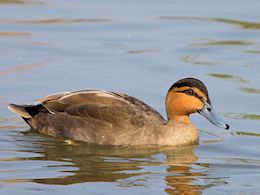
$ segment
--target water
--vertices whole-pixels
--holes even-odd
[[[0,68],[0,188],[1,194],[74,194],[238,194],[260,194],[260,157],[259,142],[260,130],[259,126],[260,114],[259,98],[260,92],[260,35],[260,0],[238,1],[166,1],[97,1],[1,0],[0,5],[0,49],[1,53]],[[139,98],[152,106],[165,116],[164,97],[170,85],[179,79],[188,76],[199,78],[207,85],[214,107],[232,127],[228,132],[213,126],[203,118],[197,115],[192,116],[192,120],[200,130],[200,144],[196,146],[185,146],[176,148],[164,147],[157,148],[135,147],[131,148],[121,147],[117,148],[67,142],[30,132],[28,127],[20,118],[8,111],[6,106],[9,102],[20,103],[30,103],[47,94],[60,91],[70,91],[89,88],[98,88],[128,93]]]

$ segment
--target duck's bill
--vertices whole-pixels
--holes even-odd
[[[209,103],[205,102],[204,107],[202,109],[198,110],[198,113],[205,117],[206,118],[213,124],[221,128],[223,128],[227,130],[228,128],[229,130],[229,125],[227,125],[223,119],[215,112],[213,108]]]

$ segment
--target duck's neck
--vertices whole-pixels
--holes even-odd
[[[188,116],[177,116],[179,117],[174,117],[169,120],[162,130],[159,141],[160,146],[161,145],[180,145],[196,143],[198,142],[198,131],[193,125],[190,121]]]
[[[191,122],[188,115],[173,115],[168,119],[168,123],[172,122],[170,121],[175,121],[181,123],[187,124],[191,124]]]

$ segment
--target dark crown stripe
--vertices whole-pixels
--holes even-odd
[[[195,78],[185,78],[183,79],[182,79],[174,83],[170,88],[168,92],[175,88],[178,88],[186,86],[191,87],[195,87],[199,89],[200,91],[204,93],[207,98],[208,103],[211,103],[208,95],[208,92],[204,84],[199,80]]]

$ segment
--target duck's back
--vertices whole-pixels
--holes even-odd
[[[41,133],[57,137],[63,137],[69,139],[101,144],[120,145],[125,144],[130,145],[137,144],[153,144],[151,143],[138,143],[141,142],[148,142],[155,139],[153,132],[157,127],[162,125],[166,122],[159,113],[149,106],[136,98],[124,94],[98,90],[85,90],[83,91],[59,93],[50,95],[38,100],[38,111],[33,110],[33,106],[29,109],[25,109],[32,117],[25,119],[30,126]],[[142,135],[142,139],[138,138]]]

